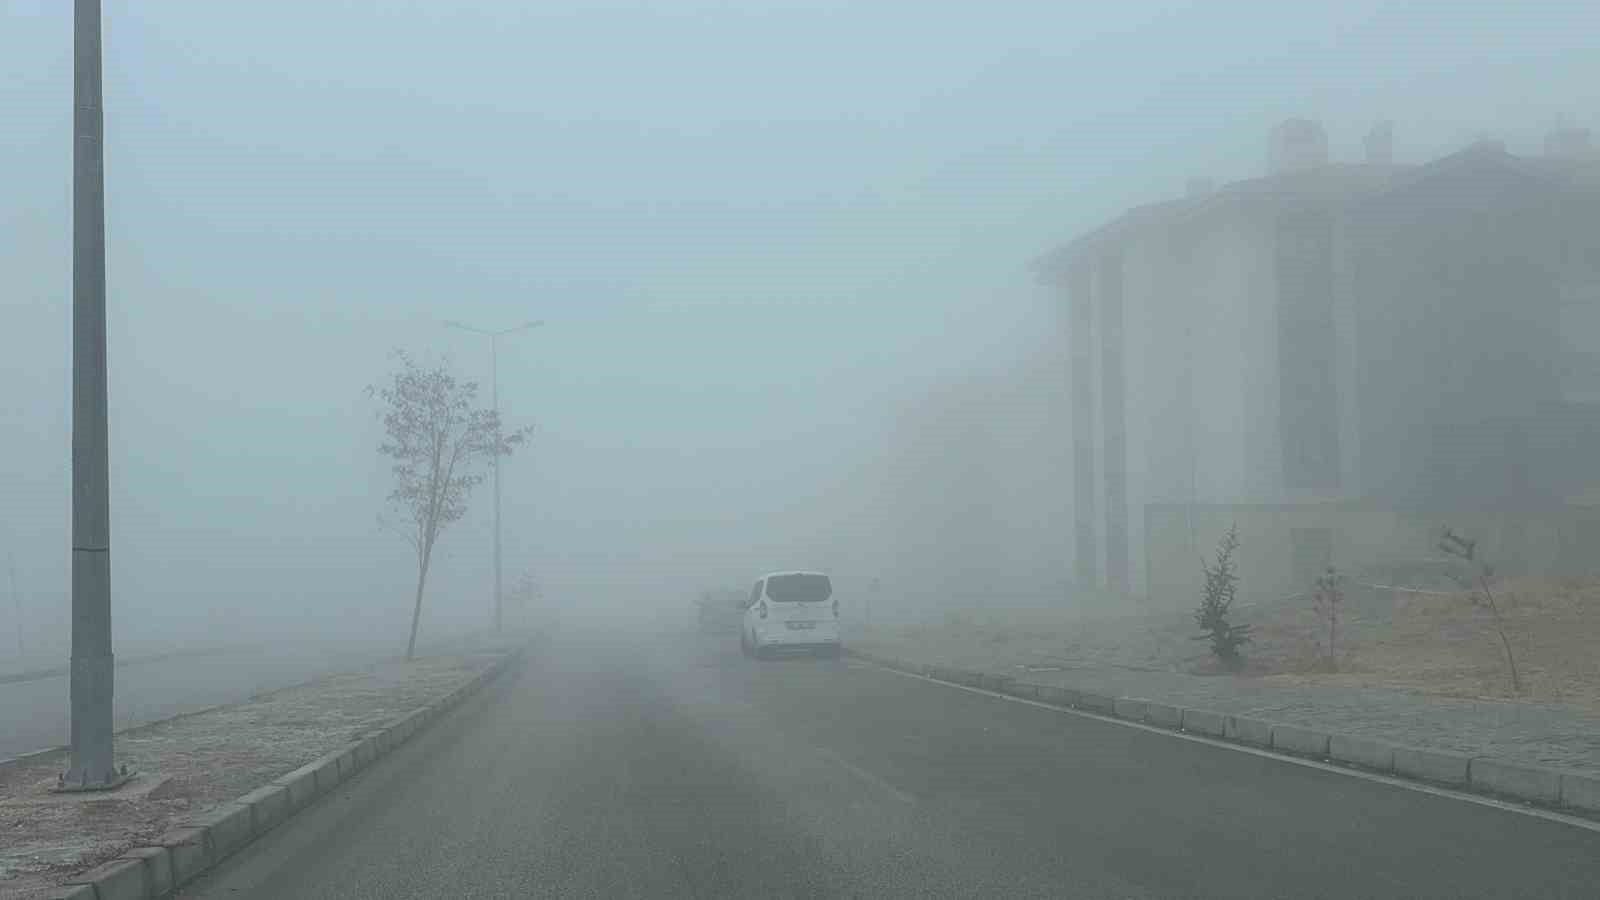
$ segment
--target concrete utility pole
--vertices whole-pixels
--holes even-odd
[[[109,498],[104,240],[104,204],[101,18],[100,0],[76,0],[74,21],[73,322],[72,521],[71,583],[72,601],[70,688],[70,765],[61,780],[65,789],[89,790],[114,788],[128,779],[117,772],[113,757],[113,720],[114,670],[110,613]]]
[[[494,567],[494,627],[497,632],[501,630],[503,618],[502,607],[501,517],[500,456],[497,452],[491,459],[493,475],[494,535],[493,553]],[[541,320],[528,322],[515,327],[498,331],[488,331],[469,326],[457,321],[445,322],[447,326],[489,337],[491,353],[491,403],[498,422],[499,416],[498,393],[498,364],[497,347],[499,338],[538,327],[544,324]]]

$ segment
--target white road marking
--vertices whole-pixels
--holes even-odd
[[[848,761],[834,751],[824,748],[818,748],[817,753],[824,758],[843,768],[861,780],[889,794],[905,804],[916,804],[916,797],[897,788],[880,777]]]
[[[1411,791],[1469,803],[1567,825],[1600,834],[1600,822],[1554,811],[1329,763],[1282,754],[1206,736],[1148,725],[1085,710],[1071,709],[975,687],[950,683],[918,674],[909,673],[870,663],[872,667],[894,675],[930,682],[941,686],[1037,707],[1058,713],[1094,719],[1109,723],[1237,752],[1241,752],[1290,764],[1324,771]]]

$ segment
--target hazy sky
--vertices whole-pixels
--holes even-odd
[[[1595,126],[1600,68],[1593,3],[1118,4],[863,2],[205,2],[106,0],[105,46],[114,550],[121,631],[195,609],[404,610],[411,574],[404,546],[374,527],[387,482],[364,386],[383,377],[390,348],[450,354],[466,374],[485,375],[487,345],[439,324],[453,318],[496,328],[539,317],[549,324],[504,345],[501,388],[506,418],[544,429],[536,450],[507,464],[507,569],[536,566],[552,581],[649,582],[652,572],[744,564],[792,535],[757,518],[814,497],[891,406],[942,375],[1007,366],[1055,324],[1025,265],[1035,255],[1135,203],[1171,196],[1194,174],[1230,179],[1259,173],[1267,128],[1291,114],[1322,119],[1336,158],[1352,159],[1372,122],[1394,119],[1400,160],[1416,162],[1489,132],[1526,152],[1559,119]],[[66,582],[69,436],[71,4],[61,0],[0,0],[0,561],[12,551],[30,604],[60,604]],[[436,608],[479,611],[487,604],[487,496],[445,544]]]

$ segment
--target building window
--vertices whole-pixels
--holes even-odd
[[[1276,227],[1275,270],[1278,301],[1281,444],[1285,485],[1293,489],[1337,489],[1340,485],[1340,458],[1336,372],[1336,347],[1333,302],[1333,221],[1326,212],[1298,211],[1281,216]]]

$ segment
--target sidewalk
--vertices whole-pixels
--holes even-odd
[[[1600,775],[1600,719],[1574,707],[1550,703],[1461,699],[1388,688],[1298,685],[1247,676],[1199,675],[1048,654],[1036,648],[928,635],[920,639],[874,630],[847,641],[853,650],[911,661],[1011,676],[1024,681],[1117,696],[1138,697],[1177,706],[1199,708],[1349,734],[1423,748],[1482,756]]]
[[[233,800],[397,718],[448,695],[504,655],[509,648],[486,642],[409,662],[389,661],[261,695],[245,702],[135,728],[117,735],[117,760],[144,774],[148,792],[123,799],[67,800],[48,792],[67,763],[65,752],[59,751],[12,762],[0,768],[0,895],[22,899],[46,896],[62,879],[110,859],[225,801]]]

